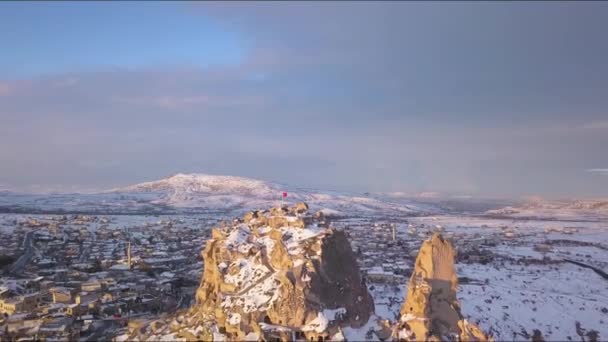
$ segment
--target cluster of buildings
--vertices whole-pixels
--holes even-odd
[[[171,218],[69,215],[71,216],[30,216],[7,214],[0,217],[0,339],[17,339],[24,338],[70,340],[79,339],[97,340],[106,337],[118,328],[126,325],[132,317],[149,317],[190,305],[202,273],[203,265],[200,253],[209,233],[206,229],[215,223],[200,217],[188,220]]]
[[[406,238],[401,233],[403,225],[408,223],[378,222],[371,219],[348,219],[335,224],[340,228],[344,228],[349,238],[351,246],[357,257],[357,262],[365,280],[369,283],[379,283],[397,285],[405,284],[411,273],[413,259],[407,252],[411,242],[413,247],[413,239]]]
[[[357,255],[357,260],[361,271],[368,282],[377,284],[392,285],[402,285],[406,284],[411,274],[421,241],[431,236],[433,232],[438,231],[442,232],[443,236],[450,239],[457,251],[457,262],[468,263],[486,263],[494,259],[494,254],[486,247],[495,246],[501,243],[504,234],[492,234],[484,235],[455,230],[447,231],[440,225],[425,223],[410,223],[407,219],[387,221],[380,221],[362,218],[353,218],[341,221],[335,224],[347,232],[353,250]]]

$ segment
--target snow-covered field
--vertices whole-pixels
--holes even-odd
[[[504,217],[520,219],[526,218],[531,219],[558,219],[564,221],[574,220],[603,221],[608,220],[608,199],[597,199],[593,200],[561,200],[549,201],[537,200],[523,204],[519,206],[508,206],[501,208],[488,210],[485,214],[490,216],[499,217]]]
[[[406,225],[400,224],[397,237],[407,242],[409,248],[415,248],[428,232],[440,230],[447,236],[451,236],[460,256],[489,253],[492,257],[490,262],[465,261],[460,258],[456,266],[458,275],[461,280],[458,296],[465,317],[493,335],[496,340],[529,340],[537,328],[546,340],[557,341],[581,340],[581,333],[588,342],[597,332],[600,341],[608,337],[608,281],[591,269],[563,261],[568,259],[608,272],[608,222],[493,219],[484,217],[443,216],[411,217]],[[398,315],[407,284],[390,285],[373,283],[369,286],[374,298],[378,318],[394,320]],[[364,332],[350,329],[345,333],[353,338],[365,336]],[[403,260],[408,259],[404,250]],[[417,233],[412,235],[413,228]]]
[[[503,266],[474,264],[458,267],[458,275],[481,280],[481,284],[460,285],[459,297],[464,314],[486,331],[493,333],[497,340],[528,340],[534,329],[540,330],[546,340],[581,340],[576,331],[576,321],[585,329],[598,331],[601,337],[608,337],[608,329],[605,323],[608,319],[608,292],[608,280],[602,278],[590,270],[572,264],[550,265],[534,265],[522,266],[507,263]]]

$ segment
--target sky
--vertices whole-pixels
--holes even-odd
[[[551,198],[608,197],[608,2],[250,2],[50,2],[0,2],[0,188],[26,192],[103,190],[189,172],[233,175],[334,190],[419,193],[423,192],[494,197],[541,196]]]

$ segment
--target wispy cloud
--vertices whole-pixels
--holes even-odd
[[[586,171],[591,173],[595,173],[606,174],[608,175],[608,168],[595,168],[591,169],[587,169]]]
[[[195,95],[191,96],[171,95],[164,95],[162,96],[146,96],[124,97],[119,97],[115,99],[116,102],[128,104],[150,106],[159,107],[167,109],[179,109],[195,107],[213,107],[236,106],[250,106],[261,105],[265,103],[265,99],[261,96],[225,96]]]

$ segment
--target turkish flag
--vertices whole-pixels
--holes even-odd
[[[287,192],[283,192],[282,195],[283,198],[287,197]]]

